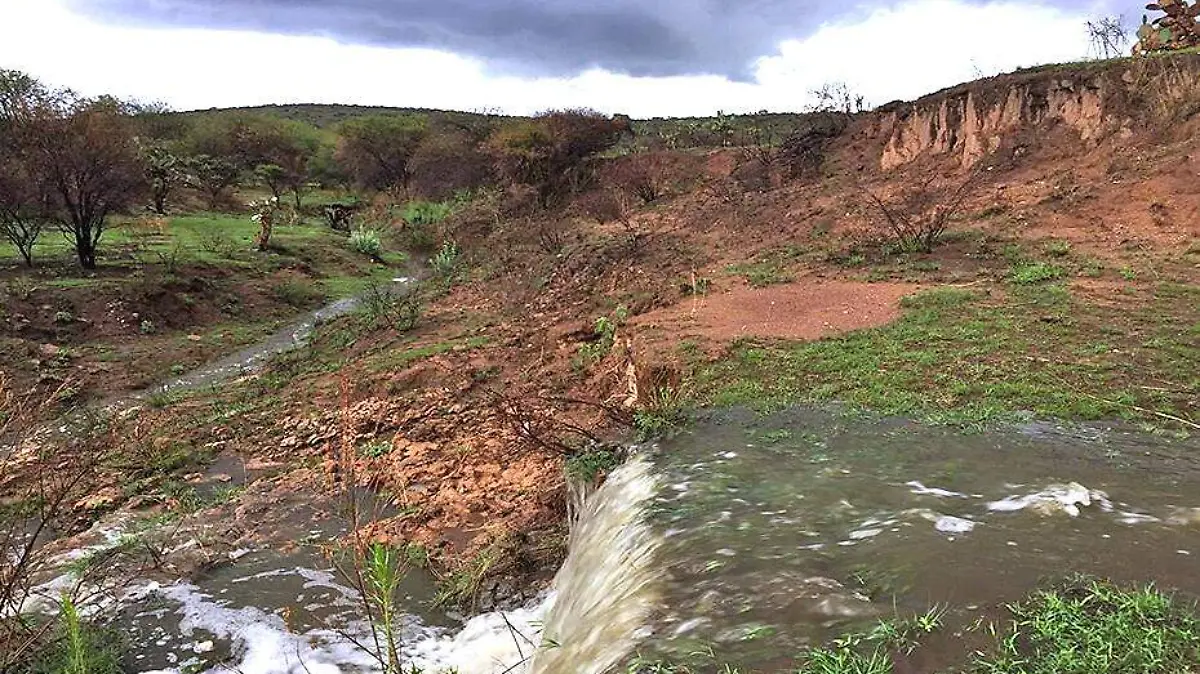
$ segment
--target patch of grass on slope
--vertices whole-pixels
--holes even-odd
[[[728,357],[701,370],[697,386],[703,403],[774,408],[802,402],[840,401],[886,414],[915,415],[937,422],[969,424],[998,420],[1018,412],[1065,419],[1131,418],[1171,424],[1165,415],[1195,420],[1200,392],[1200,286],[1167,283],[1122,300],[1122,305],[1099,305],[1073,296],[1063,284],[1011,287],[1001,299],[987,298],[962,288],[939,288],[904,299],[902,317],[890,325],[812,342],[741,342],[734,345]]]

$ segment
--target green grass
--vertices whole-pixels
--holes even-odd
[[[988,674],[1138,674],[1193,672],[1200,666],[1200,622],[1193,607],[1151,586],[1129,589],[1094,579],[1076,578],[1056,588],[1037,592],[1024,601],[1007,607],[1011,619],[1003,631],[988,627],[998,642],[992,650],[976,656],[972,670]]]
[[[796,403],[837,401],[887,414],[919,416],[933,422],[973,425],[1009,418],[1018,412],[1063,419],[1134,418],[1168,423],[1159,414],[1191,418],[1200,388],[1200,342],[1191,331],[1200,317],[1200,286],[1162,285],[1127,308],[1090,305],[1076,299],[1062,286],[1013,287],[1002,300],[987,300],[963,289],[942,288],[905,298],[902,318],[889,325],[813,342],[790,343],[745,341],[735,344],[727,358],[701,368],[696,381],[701,403],[774,409]],[[1114,347],[1088,356],[1077,355],[1101,340]]]
[[[484,347],[491,343],[491,338],[483,335],[469,338],[452,340],[401,350],[393,350],[370,358],[366,363],[366,369],[370,372],[383,372],[401,369],[415,362],[438,355],[458,350],[472,350]]]
[[[1018,285],[1032,285],[1062,278],[1065,274],[1065,270],[1057,265],[1038,262],[1018,265],[1014,267],[1010,275],[1011,282]]]
[[[1200,624],[1195,605],[1178,599],[1151,586],[1125,587],[1086,577],[1075,577],[1052,588],[1031,593],[1024,601],[1003,607],[1007,618],[999,624],[981,619],[965,631],[984,636],[986,645],[972,653],[963,653],[963,665],[931,671],[990,674],[1182,674],[1200,669]],[[923,639],[942,629],[942,614],[937,608],[910,619],[881,621],[865,631],[852,632],[800,654],[795,674],[897,674],[913,670],[910,663],[901,669],[894,664],[921,649]],[[687,663],[672,663],[635,659],[623,670],[628,674],[698,674],[702,672],[751,673],[720,662],[720,652],[711,649],[695,653]]]
[[[608,448],[598,448],[585,451],[570,458],[565,462],[565,470],[570,477],[576,480],[589,483],[594,482],[600,477],[616,468],[620,463],[620,457],[618,453]]]
[[[793,247],[766,251],[753,260],[745,263],[727,266],[726,272],[732,275],[742,276],[752,287],[758,288],[792,282],[795,278],[788,269],[790,263],[800,256],[800,251]]]

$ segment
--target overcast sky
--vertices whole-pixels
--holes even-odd
[[[874,104],[912,98],[975,77],[1043,63],[1081,59],[1089,51],[1084,21],[1112,11],[1104,2],[969,2],[960,0],[870,0],[860,5],[837,0],[0,0],[0,67],[27,71],[51,85],[67,86],[85,94],[111,93],[124,97],[160,101],[180,109],[300,102],[347,103],[529,113],[553,107],[585,107],[640,116],[711,114],[717,111],[799,110],[810,101],[809,91],[825,82],[844,81]]]

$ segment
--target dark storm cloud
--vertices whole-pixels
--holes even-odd
[[[635,75],[721,74],[740,78],[748,75],[755,58],[773,53],[778,40],[805,34],[830,17],[829,11],[849,5],[831,0],[253,0],[68,0],[72,8],[103,20],[144,25],[249,29],[276,33],[327,36],[343,42],[398,47],[431,47],[480,58],[496,68],[528,75],[570,75],[594,66]]]
[[[145,25],[248,29],[273,33],[327,36],[346,43],[399,47],[430,47],[484,59],[492,69],[526,75],[571,75],[592,67],[641,76],[715,74],[749,80],[756,58],[772,54],[781,39],[804,37],[825,22],[866,16],[870,8],[898,3],[904,0],[863,0],[859,3],[834,0],[66,0],[73,8],[104,20]],[[1065,4],[1096,8],[1093,0],[1067,0]],[[870,45],[846,45],[848,50],[870,50]]]

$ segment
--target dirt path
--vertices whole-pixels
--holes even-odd
[[[802,281],[760,288],[739,286],[727,292],[686,300],[676,305],[639,316],[631,323],[638,328],[663,331],[676,339],[702,338],[723,342],[745,337],[758,337],[788,339],[816,339],[860,329],[883,325],[898,317],[900,298],[920,291],[921,285],[900,283],[862,283],[839,281]]]

